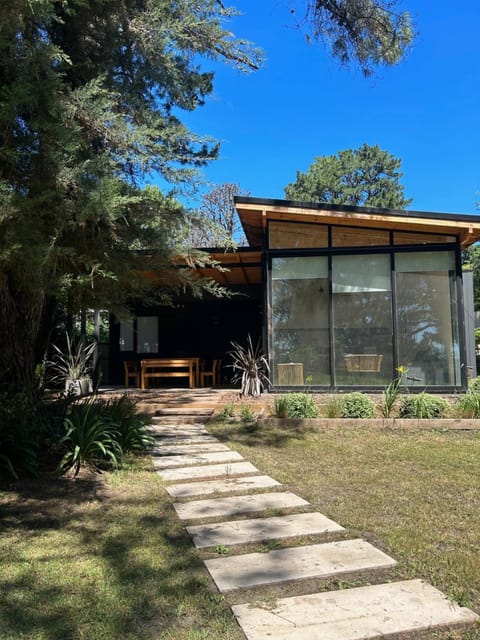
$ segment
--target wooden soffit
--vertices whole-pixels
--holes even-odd
[[[295,222],[303,222],[365,228],[451,235],[458,236],[462,248],[466,248],[480,239],[480,216],[369,208],[309,203],[241,197],[237,197],[234,201],[247,238],[251,246],[263,246],[268,219]]]
[[[208,251],[213,260],[218,263],[220,268],[204,267],[195,269],[196,273],[202,278],[207,278],[212,279],[222,285],[230,287],[256,285],[261,283],[261,264],[262,252],[257,249],[251,249],[243,248],[237,251],[227,252]]]

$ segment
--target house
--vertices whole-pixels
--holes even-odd
[[[275,390],[308,388],[314,390],[384,388],[402,369],[406,384],[431,391],[451,391],[465,388],[472,361],[467,353],[461,250],[480,239],[480,217],[475,216],[284,201],[238,196],[235,204],[250,246],[231,252],[211,252],[228,271],[199,270],[199,274],[217,279],[238,294],[229,299],[179,300],[177,305],[156,310],[139,309],[134,324],[117,323],[112,334],[111,370],[121,379],[121,360],[156,356],[221,358],[225,362],[233,340],[244,344],[248,334],[261,340],[270,363],[272,384]],[[224,365],[223,375],[230,375]]]

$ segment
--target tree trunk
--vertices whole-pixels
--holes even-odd
[[[36,385],[35,374],[35,350],[41,322],[44,299],[44,294],[41,286],[35,287],[30,282],[27,290],[16,285],[14,279],[8,272],[0,271],[0,390],[17,391],[30,390]]]

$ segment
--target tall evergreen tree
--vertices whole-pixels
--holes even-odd
[[[0,381],[20,388],[33,382],[35,361],[41,356],[55,303],[63,297],[72,310],[100,301],[111,306],[145,290],[152,281],[143,277],[138,250],[148,249],[151,267],[162,268],[164,291],[172,284],[172,257],[180,252],[174,238],[183,221],[181,207],[154,188],[141,188],[143,177],[155,171],[171,182],[192,181],[194,170],[217,156],[218,143],[192,134],[178,119],[179,110],[195,110],[212,90],[212,73],[200,70],[199,56],[227,60],[242,69],[255,69],[260,57],[247,43],[237,40],[223,25],[234,13],[214,0],[173,2],[158,0],[21,0],[0,5],[0,344]],[[176,282],[187,273],[175,271]],[[190,251],[188,264],[196,262]]]
[[[158,174],[171,183],[192,182],[196,169],[217,156],[218,143],[190,132],[182,123],[180,113],[200,107],[212,90],[213,74],[200,66],[204,59],[223,60],[242,70],[257,69],[261,56],[249,43],[236,38],[227,26],[235,12],[218,0],[18,0],[0,3],[0,384],[23,388],[34,382],[34,367],[42,356],[55,309],[60,299],[73,311],[88,305],[117,305],[136,295],[144,295],[151,284],[138,251],[147,249],[151,266],[164,274],[156,291],[166,294],[172,283],[197,285],[186,271],[172,270],[173,256],[182,251],[175,239],[183,223],[183,212],[177,203],[156,189],[143,186],[149,175]],[[378,45],[388,43],[387,31],[398,43],[398,52],[403,53],[408,37],[407,19],[397,21],[388,0],[319,0],[306,3],[314,37],[325,37],[333,42],[333,53],[343,60],[356,59],[363,65],[397,61]],[[186,258],[187,265],[206,258],[189,252]]]
[[[305,173],[297,172],[296,181],[284,187],[287,199],[336,204],[403,209],[411,203],[410,199],[405,198],[403,185],[398,182],[402,175],[400,171],[401,161],[391,154],[381,149],[378,145],[372,146],[365,144],[355,150],[344,150],[335,155],[317,157]]]

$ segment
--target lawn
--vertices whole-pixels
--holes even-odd
[[[411,577],[422,577],[457,601],[480,612],[480,437],[474,433],[432,431],[408,432],[335,428],[317,432],[216,424],[211,429],[265,472],[311,503],[313,507],[346,527],[345,537],[362,536],[388,552],[400,562],[395,569],[373,576],[348,576],[334,582],[317,581],[235,593],[224,598],[217,593],[200,560],[218,553],[237,553],[318,541],[315,537],[226,549],[195,551],[147,457],[130,462],[124,470],[99,476],[83,474],[75,481],[45,477],[38,481],[20,484],[14,490],[1,493],[0,546],[0,637],[4,640],[67,640],[71,639],[106,640],[150,639],[175,640],[241,640],[243,636],[229,612],[230,603],[312,590],[347,587],[373,581]],[[480,629],[449,634],[431,633],[421,637],[480,640]]]

